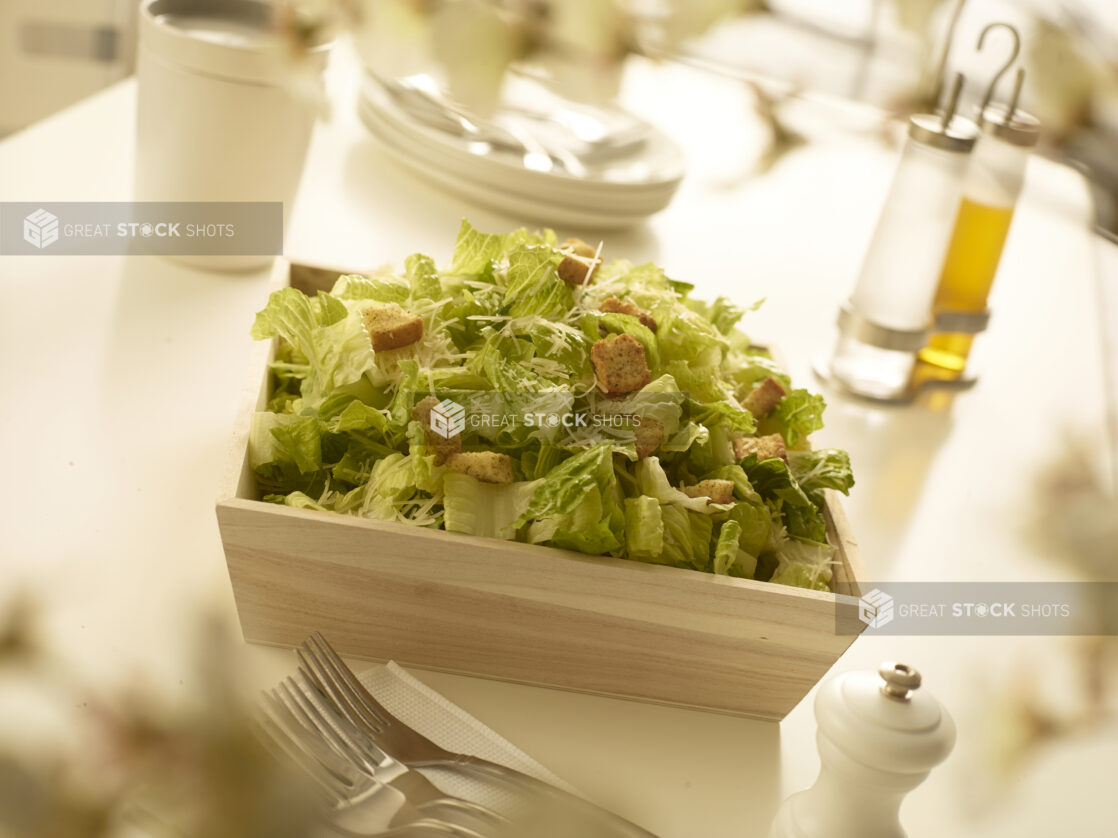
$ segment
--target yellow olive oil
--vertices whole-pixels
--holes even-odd
[[[988,296],[992,286],[1013,215],[1013,207],[989,206],[965,197],[961,203],[933,305],[934,312],[951,311],[979,314],[986,309]],[[965,368],[974,338],[970,333],[934,333],[919,354],[920,360],[941,370],[950,378],[959,376]]]

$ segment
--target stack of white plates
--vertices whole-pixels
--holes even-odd
[[[360,98],[359,112],[364,124],[389,155],[418,175],[455,194],[505,213],[548,223],[603,230],[630,226],[668,206],[683,176],[683,155],[671,140],[651,126],[640,122],[640,139],[587,162],[568,156],[533,153],[498,143],[480,142],[470,136],[438,128],[406,111],[379,81],[367,76]]]

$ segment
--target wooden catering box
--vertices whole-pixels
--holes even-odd
[[[837,549],[832,594],[657,565],[293,508],[260,501],[246,447],[252,413],[264,407],[269,396],[271,345],[261,342],[234,436],[228,473],[216,511],[243,633],[247,641],[294,646],[318,629],[345,655],[484,677],[770,719],[782,719],[835,662],[857,635],[836,632],[836,601],[855,610],[864,574],[854,539],[835,493],[828,493],[826,513],[829,540]],[[277,260],[276,282],[310,293],[331,287],[339,272]]]

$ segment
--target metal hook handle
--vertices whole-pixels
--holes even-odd
[[[1010,56],[993,77],[983,99],[979,112],[980,117],[984,113],[992,98],[996,88],[1003,75],[1007,72],[1016,60],[1020,52],[1021,44],[1021,39],[1019,31],[1009,23],[997,21],[989,24],[982,30],[977,41],[976,50],[981,52],[987,35],[992,29],[1000,27],[1009,31],[1013,39],[1013,48]],[[1020,89],[1019,85],[1014,97],[1015,101]],[[1019,78],[1018,85],[1020,84],[1021,74],[1019,71]]]
[[[944,108],[941,125],[942,130],[946,133],[949,129],[956,112],[961,92],[966,79],[962,73],[957,73],[952,88],[948,101]]]

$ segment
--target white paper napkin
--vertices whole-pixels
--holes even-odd
[[[514,745],[416,678],[393,661],[359,673],[360,680],[386,709],[402,721],[436,743],[449,750],[473,755],[506,765],[571,792],[577,791]],[[499,811],[511,814],[516,808],[516,797],[507,785],[495,780],[475,778],[450,769],[433,768],[422,770],[439,788],[449,794],[478,802]]]

